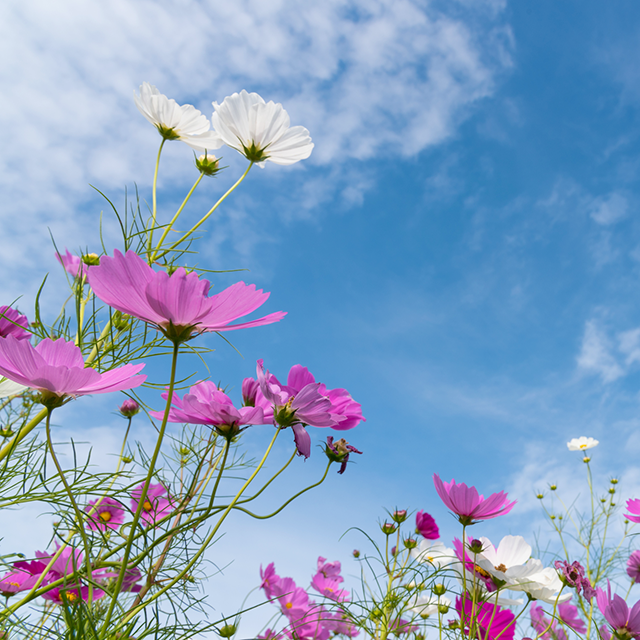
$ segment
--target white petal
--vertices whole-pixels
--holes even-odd
[[[16,382],[7,379],[3,377],[0,377],[0,398],[4,398],[12,396],[21,393],[29,388]]]

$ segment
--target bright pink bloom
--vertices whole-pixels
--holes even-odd
[[[312,578],[311,585],[313,588],[321,594],[330,599],[339,602],[345,602],[350,599],[349,592],[340,588],[340,584],[343,580],[341,576],[335,577],[326,577],[323,573],[319,572]]]
[[[465,483],[456,484],[454,479],[449,483],[443,482],[435,473],[433,477],[436,490],[439,496],[448,508],[456,514],[463,525],[470,525],[482,520],[494,518],[509,513],[517,501],[508,502],[506,492],[495,493],[485,499],[483,495],[479,495],[476,487],[467,487]]]
[[[32,334],[27,330],[29,325],[27,317],[9,306],[4,305],[0,307],[0,338],[4,338],[10,335],[19,340],[29,340]]]
[[[344,581],[340,574],[341,572],[341,563],[338,561],[330,562],[326,562],[326,558],[319,556],[317,562],[317,573],[321,573],[323,575],[327,578],[334,578],[340,582]]]
[[[156,484],[151,483],[148,488],[147,495],[145,499],[141,513],[141,519],[149,525],[155,524],[156,520],[162,519],[172,511],[173,507],[171,499],[167,497],[168,493],[167,489],[160,483]],[[132,490],[131,508],[135,513],[140,503],[144,482],[142,482],[139,486]]]
[[[354,637],[358,635],[359,631],[348,619],[345,614],[340,611],[331,614],[324,614],[322,618],[323,628],[338,635],[344,635],[350,637]]]
[[[101,499],[97,507],[94,506],[99,500],[90,501],[85,508],[86,513],[91,512],[87,523],[88,528],[95,531],[99,530],[104,532],[110,529],[117,529],[124,522],[125,516],[125,511],[121,504],[116,500],[107,496]]]
[[[142,578],[142,575],[140,571],[137,567],[129,567],[125,572],[121,589],[124,592],[128,592],[137,593],[141,591],[141,585],[137,584]],[[115,578],[119,576],[119,572],[111,570],[108,568],[104,568],[93,571],[93,577],[97,579],[102,579]]]
[[[477,581],[483,583],[485,589],[490,592],[497,591],[497,586],[493,580],[493,576],[489,575],[486,571],[474,563],[475,554],[471,550],[469,547],[469,542],[467,542],[467,548],[463,550],[463,544],[461,540],[457,538],[454,538],[453,543],[455,553],[459,561],[462,563],[464,558],[464,568],[473,575],[474,573]]]
[[[560,572],[561,579],[569,586],[575,588],[579,595],[583,590],[583,597],[590,602],[595,593],[595,591],[585,573],[585,570],[579,562],[575,561],[570,564],[566,561],[557,560],[554,564],[555,568]]]
[[[80,257],[72,254],[65,247],[65,254],[56,253],[55,256],[58,261],[70,275],[74,278],[78,277],[78,275],[82,276],[83,268],[83,263]]]
[[[585,622],[579,617],[577,607],[568,601],[558,605],[557,610],[559,616],[563,623],[570,627],[577,633],[585,633],[587,629]]]
[[[329,629],[325,624],[325,618],[326,614],[321,606],[316,606],[314,602],[310,602],[306,611],[300,616],[296,618],[290,618],[290,626],[284,629],[283,633],[292,640],[329,640],[330,634]]]
[[[15,569],[12,571],[7,573],[0,578],[0,594],[6,597],[9,597],[19,592],[31,589],[35,584],[39,578],[39,574],[34,575],[27,571],[19,569]]]
[[[267,628],[262,634],[258,634],[256,637],[261,640],[275,640],[279,635],[274,631],[269,628]]]
[[[239,409],[235,408],[230,398],[211,381],[202,381],[194,385],[181,399],[174,393],[168,419],[171,422],[208,425],[214,427],[219,434],[226,436],[232,436],[238,434],[240,425],[254,425],[271,424],[272,420],[266,420],[262,408],[246,406]],[[161,411],[151,411],[150,414],[157,419],[162,419],[165,413]],[[162,398],[167,399],[169,393],[163,393]]]
[[[271,324],[282,319],[286,313],[277,312],[255,320],[233,325],[228,323],[252,312],[263,304],[271,294],[256,289],[255,285],[247,285],[243,282],[239,282],[212,296],[208,296],[210,285],[209,281],[202,279],[194,272],[188,273],[181,267],[169,276],[165,271],[156,272],[139,256],[130,250],[124,255],[116,250],[113,258],[106,256],[102,257],[98,266],[92,267],[88,274],[89,283],[98,297],[113,308],[155,325],[172,340],[181,342],[205,331],[225,331]]]
[[[635,583],[640,583],[640,550],[635,550],[637,551],[632,552],[627,562],[627,573],[631,579]]]
[[[553,620],[545,615],[544,609],[536,603],[532,603],[530,610],[531,625],[543,640],[567,640],[566,634],[563,628],[559,626],[557,620]]]
[[[625,518],[632,522],[640,523],[640,499],[629,499],[627,502],[627,509],[628,513],[625,514]]]
[[[80,550],[69,547],[65,547],[52,565],[49,570],[54,577],[53,580],[72,574],[80,569],[83,565],[83,554]],[[35,556],[39,559],[31,563],[34,570],[41,574],[54,556],[56,554],[51,554],[46,552],[36,551]]]
[[[611,595],[611,587],[608,581],[608,588],[606,593],[600,588],[596,588],[596,600],[601,612],[604,616],[616,636],[621,637],[630,637],[635,638],[640,637],[640,600],[630,609],[624,599],[617,594]]]
[[[291,621],[298,620],[303,617],[309,611],[309,597],[305,590],[297,586],[295,582],[292,578],[287,577],[282,579],[273,587],[273,591],[277,598],[281,608],[282,613]]]
[[[61,605],[73,605],[88,601],[89,593],[89,587],[85,585],[75,584],[69,584],[62,586],[56,587],[42,594],[42,598]],[[92,596],[93,601],[101,598],[106,594],[103,590],[93,587]]]
[[[428,513],[422,510],[416,513],[416,533],[421,535],[427,539],[434,540],[439,539],[439,529],[433,517]]]
[[[104,393],[129,389],[140,386],[145,380],[146,375],[135,375],[145,366],[129,364],[101,373],[91,367],[85,368],[81,350],[73,343],[60,339],[56,340],[44,339],[34,347],[26,340],[19,340],[10,335],[5,340],[0,340],[0,373],[9,379],[24,385],[46,392],[51,396],[61,397]]]
[[[267,598],[270,599],[282,593],[278,586],[281,581],[280,576],[276,574],[274,562],[273,562],[268,565],[263,572],[262,565],[260,568],[260,574],[262,581],[260,586],[264,591]]]
[[[280,383],[276,377],[264,369],[262,360],[257,361],[257,378],[261,389],[256,394],[254,401],[255,406],[268,406],[264,413],[267,419],[273,418],[274,422],[283,428],[290,426],[293,431],[298,453],[306,458],[310,456],[310,437],[305,429],[305,425],[317,427],[330,427],[337,430],[354,428],[362,419],[360,405],[354,401],[344,389],[328,391],[323,384],[317,383],[306,367],[296,365],[290,369],[286,386]]]
[[[478,640],[494,640],[499,636],[501,640],[513,640],[515,629],[515,616],[510,610],[502,609],[498,606],[487,602],[476,604],[475,611]],[[462,616],[463,604],[461,597],[456,597],[455,607],[457,612],[464,621],[466,627],[468,627],[474,607],[472,599],[469,595],[464,602],[464,616]],[[465,627],[465,635],[469,633],[469,629]]]

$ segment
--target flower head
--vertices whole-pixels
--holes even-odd
[[[156,326],[173,341],[182,342],[204,331],[226,331],[269,324],[281,320],[286,313],[276,312],[259,319],[233,325],[229,323],[251,312],[265,303],[270,294],[239,281],[214,296],[208,297],[210,282],[200,278],[195,272],[187,273],[184,268],[179,268],[169,276],[165,271],[156,272],[139,256],[132,251],[127,251],[125,255],[116,250],[113,258],[103,256],[99,266],[92,267],[88,274],[89,282],[95,293],[103,302],[122,312],[141,319]]]
[[[627,512],[624,517],[633,522],[640,523],[640,499],[629,499],[627,502]]]
[[[146,375],[136,375],[145,365],[128,364],[100,374],[96,369],[85,367],[81,351],[74,343],[59,339],[54,341],[48,338],[41,341],[34,348],[27,340],[19,340],[11,335],[0,341],[0,374],[16,382],[41,391],[43,404],[57,406],[63,398],[125,390],[137,387],[145,381]]]
[[[275,566],[273,562],[268,565],[263,572],[262,565],[260,568],[260,574],[262,582],[260,586],[264,591],[267,598],[270,599],[280,592],[277,586],[281,580],[280,576],[275,571]]]
[[[586,632],[587,628],[584,621],[579,616],[577,607],[569,602],[559,604],[557,608],[558,614],[563,623],[572,628],[575,632],[580,634]]]
[[[265,420],[263,409],[259,407],[250,407],[246,406],[239,409],[235,408],[230,398],[211,381],[201,381],[194,386],[180,399],[175,393],[172,397],[172,406],[167,419],[171,422],[210,425],[221,435],[231,437],[238,433],[241,425],[253,425],[270,424],[272,420]],[[159,419],[163,418],[165,412],[151,411],[151,415]],[[166,400],[169,393],[165,393],[161,396]]]
[[[128,397],[122,404],[119,408],[121,415],[125,417],[130,418],[136,415],[140,410],[140,405],[134,400]]]
[[[150,525],[154,525],[157,520],[161,519],[170,513],[173,509],[173,505],[166,488],[161,483],[155,484],[151,483],[148,488],[146,498],[142,504],[141,519]],[[131,507],[134,512],[137,511],[141,499],[144,482],[131,491]]]
[[[139,97],[134,90],[134,101],[139,110],[148,121],[155,126],[162,137],[169,140],[182,140],[196,150],[216,149],[222,146],[223,142],[214,132],[210,131],[210,125],[208,119],[201,112],[191,105],[178,105],[175,100],[167,98],[154,86],[144,82],[140,87],[140,93]]]
[[[599,441],[595,439],[590,437],[583,437],[575,438],[571,439],[567,444],[568,449],[571,451],[583,451],[594,447],[598,445]]]
[[[455,607],[462,620],[463,620],[467,626],[473,614],[475,614],[475,623],[477,628],[478,640],[494,640],[498,637],[505,640],[512,640],[515,632],[515,616],[510,610],[501,608],[488,602],[481,603],[477,603],[474,610],[474,603],[470,597],[466,598],[463,603],[462,598],[456,597]],[[469,629],[465,629],[465,635],[469,633]],[[464,609],[464,616],[462,613]]]
[[[341,464],[338,474],[343,474],[346,469],[350,454],[353,453],[362,454],[362,452],[358,450],[347,442],[343,437],[335,442],[332,436],[328,436],[325,451],[328,457],[331,461],[340,462]]]
[[[312,579],[311,586],[317,591],[328,598],[337,602],[344,602],[349,600],[349,592],[340,588],[340,584],[343,580],[342,576],[327,577],[322,572],[318,572]]]
[[[631,579],[635,583],[640,583],[640,550],[635,550],[637,551],[632,552],[627,562],[627,573]]]
[[[32,334],[27,330],[29,325],[28,318],[9,306],[4,305],[0,307],[0,338],[4,338],[10,335],[19,340],[29,340]]]
[[[3,575],[0,579],[0,594],[6,597],[9,597],[19,592],[31,589],[35,584],[39,578],[39,574],[34,575],[27,571],[20,569],[15,569]]]
[[[475,487],[467,487],[465,483],[456,484],[454,479],[449,483],[443,482],[438,475],[434,474],[433,478],[437,493],[447,507],[457,515],[460,522],[464,525],[470,525],[482,520],[494,518],[509,513],[517,501],[508,502],[506,492],[495,493],[485,499],[483,495],[479,495]]]
[[[596,588],[596,600],[601,612],[604,616],[615,635],[619,638],[635,638],[640,637],[640,600],[630,609],[624,599],[617,594],[611,595],[611,587],[608,582],[608,588],[606,593],[600,588]]]
[[[422,510],[417,512],[416,517],[416,533],[421,535],[428,540],[435,540],[439,538],[439,529],[433,517],[428,513]]]
[[[225,144],[239,152],[252,162],[261,163],[267,160],[282,165],[288,165],[309,157],[314,146],[307,130],[301,126],[290,127],[290,118],[280,103],[276,104],[271,101],[267,103],[257,94],[243,90],[228,97],[220,104],[213,102],[214,112],[211,119],[213,128]]]
[[[87,524],[88,528],[95,531],[99,530],[104,532],[110,529],[117,529],[124,521],[125,515],[125,511],[121,504],[116,500],[107,495],[99,500],[90,501],[84,510],[90,515]]]
[[[55,256],[58,261],[64,268],[68,274],[75,278],[82,275],[83,267],[83,263],[80,257],[72,254],[65,247],[65,254],[56,253]]]

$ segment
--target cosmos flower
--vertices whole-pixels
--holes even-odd
[[[188,273],[181,267],[170,275],[164,271],[156,272],[139,256],[132,251],[127,251],[125,255],[116,250],[113,258],[102,256],[99,266],[92,267],[88,274],[89,282],[95,293],[101,300],[115,309],[155,325],[173,341],[181,342],[205,331],[227,331],[270,324],[281,320],[287,313],[277,312],[255,320],[233,325],[229,323],[253,311],[265,303],[270,294],[256,289],[255,285],[247,285],[243,282],[239,282],[212,296],[208,296],[210,285],[209,281],[199,278],[195,272]]]
[[[630,610],[624,599],[617,594],[611,595],[611,587],[609,582],[606,594],[601,588],[596,588],[596,600],[601,612],[609,624],[614,634],[620,638],[635,638],[640,637],[640,601],[634,604]]]
[[[162,137],[169,140],[182,140],[196,150],[216,149],[222,146],[223,142],[220,137],[210,130],[210,124],[205,115],[191,105],[178,105],[175,100],[168,98],[154,86],[144,82],[140,87],[140,93],[139,97],[134,90],[134,100],[137,107],[144,117],[155,126]]]
[[[351,453],[361,454],[363,453],[351,445],[343,438],[341,438],[334,443],[334,439],[333,436],[328,436],[327,439],[325,451],[328,457],[331,461],[340,462],[341,464],[337,474],[343,474],[347,467],[349,457]]]
[[[146,375],[135,375],[145,366],[129,364],[101,373],[94,369],[85,366],[80,349],[72,341],[44,339],[34,347],[26,340],[20,340],[10,335],[0,341],[0,374],[16,382],[41,391],[43,404],[55,406],[65,397],[74,397],[83,395],[105,393],[130,389],[141,385],[146,379]]]
[[[0,399],[5,398],[22,393],[24,391],[30,387],[28,387],[17,383],[4,377],[0,376]]]
[[[82,275],[83,263],[80,257],[72,254],[65,247],[65,254],[56,253],[55,256],[58,261],[71,276],[75,278]]]
[[[629,499],[627,502],[627,513],[625,513],[625,518],[632,522],[640,523],[640,499]]]
[[[19,592],[31,589],[36,583],[39,577],[39,573],[35,575],[27,571],[19,569],[15,569],[7,573],[0,578],[0,594],[6,597],[9,597]]]
[[[221,435],[232,437],[238,433],[240,425],[255,425],[270,424],[272,420],[265,420],[263,408],[246,406],[239,409],[235,408],[230,398],[211,381],[202,381],[191,387],[181,400],[176,394],[172,396],[172,405],[167,421],[180,423],[199,424],[211,426]],[[163,418],[164,412],[150,411],[151,415],[159,420]],[[169,393],[165,393],[161,396],[166,400]]]
[[[87,527],[94,531],[101,531],[105,532],[109,529],[117,529],[124,522],[125,516],[125,511],[121,504],[116,500],[107,495],[99,500],[90,501],[84,510],[90,514],[87,523]]]
[[[433,517],[428,513],[422,510],[417,512],[416,517],[416,533],[421,535],[428,540],[435,540],[439,538],[439,529]]]
[[[161,483],[155,484],[151,483],[148,488],[147,495],[142,506],[141,519],[149,525],[155,524],[156,520],[162,519],[172,511],[173,505],[166,488]],[[131,509],[136,512],[140,503],[144,482],[131,491]]]
[[[349,592],[340,588],[340,584],[343,580],[341,576],[335,577],[326,577],[322,572],[318,572],[312,579],[311,586],[312,587],[321,594],[328,598],[337,602],[344,602],[350,600]]]
[[[637,551],[632,552],[627,562],[627,567],[626,571],[629,576],[634,583],[640,583],[640,550],[635,550]]]
[[[482,520],[494,518],[509,513],[517,501],[508,502],[506,492],[494,493],[485,499],[483,495],[479,495],[475,487],[468,487],[463,483],[456,484],[454,479],[448,483],[442,481],[438,475],[434,474],[433,478],[437,493],[445,504],[458,518],[462,525],[470,525]]]
[[[130,418],[136,415],[140,410],[140,405],[134,400],[128,397],[122,404],[119,408],[119,412],[125,417]]]
[[[498,637],[503,640],[513,640],[515,629],[515,616],[509,609],[502,609],[498,606],[487,602],[474,604],[470,596],[464,600],[464,605],[462,598],[457,597],[455,604],[456,610],[467,627],[471,619],[472,614],[475,614],[475,624],[477,628],[478,640],[494,640]],[[468,629],[465,628],[465,634],[468,634]]]
[[[583,436],[578,438],[574,438],[567,443],[567,446],[570,451],[586,450],[594,447],[598,445],[599,441],[595,439],[590,437],[585,437]]]
[[[10,335],[19,340],[29,340],[32,334],[27,330],[29,325],[27,317],[9,306],[4,305],[0,307],[0,338],[4,338]]]
[[[267,103],[257,94],[243,90],[228,97],[220,104],[213,102],[214,112],[211,119],[213,128],[225,144],[239,152],[252,162],[261,163],[267,160],[280,165],[289,165],[309,157],[314,146],[309,135],[308,130],[301,126],[290,127],[290,118],[280,103],[276,104],[271,101]]]

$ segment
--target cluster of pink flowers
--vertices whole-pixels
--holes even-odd
[[[89,515],[87,527],[92,530],[105,532],[109,529],[118,529],[123,523],[128,511],[120,502],[108,496],[87,503],[85,510]],[[141,519],[148,525],[153,525],[173,510],[173,502],[166,488],[160,483],[156,484],[150,483],[145,499],[142,504]],[[135,513],[139,507],[144,483],[142,483],[132,490],[131,511]]]
[[[340,610],[332,613],[323,605],[310,600],[307,590],[297,586],[292,578],[277,576],[273,562],[265,570],[259,569],[262,581],[261,586],[267,598],[277,604],[289,623],[287,627],[277,633],[269,629],[257,637],[265,639],[288,637],[297,640],[327,640],[333,633],[353,637],[358,634],[356,628],[347,621]],[[311,587],[329,600],[339,603],[349,601],[349,593],[339,587],[344,580],[340,574],[341,566],[339,562],[327,562],[325,558],[318,557],[317,570],[311,581]]]
[[[540,605],[533,603],[530,610],[531,625],[543,640],[568,640],[565,631],[560,623],[564,624],[577,633],[582,633],[586,632],[586,626],[583,620],[579,617],[577,607],[568,602],[557,605],[557,615],[560,620],[549,618]]]
[[[0,578],[0,593],[6,597],[30,590],[39,582],[39,588],[44,587],[63,579],[62,584],[47,590],[41,594],[42,598],[58,604],[72,604],[88,600],[90,590],[88,585],[74,575],[84,567],[85,563],[83,553],[71,547],[64,547],[55,560],[51,562],[56,554],[38,551],[35,552],[36,560],[15,562],[11,571]],[[142,577],[140,571],[134,567],[126,570],[121,591],[137,592],[142,588],[138,583]],[[103,568],[92,571],[92,579],[99,585],[117,576],[117,572]],[[98,586],[93,586],[92,599],[97,600],[105,596],[105,591]]]

